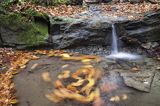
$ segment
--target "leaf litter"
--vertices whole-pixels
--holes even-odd
[[[32,51],[22,51],[14,50],[6,48],[1,48],[0,51],[0,56],[1,60],[0,63],[1,67],[5,65],[6,67],[4,71],[4,69],[0,71],[0,105],[3,106],[7,106],[18,103],[18,101],[15,95],[16,91],[15,86],[12,79],[13,79],[14,75],[19,73],[20,72],[25,68],[26,68],[27,64],[30,60],[36,60],[41,58],[37,56],[40,55],[46,55],[50,57],[53,56],[59,57],[63,60],[70,61],[76,60],[74,61],[81,61],[84,63],[84,67],[81,68],[77,74],[76,72],[71,75],[71,72],[68,70],[66,70],[58,76],[58,80],[54,83],[57,89],[55,89],[54,94],[46,95],[46,97],[57,102],[67,98],[72,99],[83,102],[90,102],[100,97],[99,88],[94,87],[96,83],[98,77],[94,77],[98,75],[96,75],[96,69],[91,65],[85,65],[85,59],[90,59],[89,63],[93,62],[98,62],[102,59],[101,58],[97,56],[85,55],[80,55],[72,56],[75,54],[64,52],[66,51],[58,50],[37,50],[30,52]],[[63,85],[63,79],[66,79],[71,77],[77,79],[77,82],[72,82],[67,86]],[[50,76],[48,72],[46,72],[42,74],[43,79],[47,82],[51,82],[51,80]],[[76,88],[80,86],[86,81],[88,81],[88,84],[80,89]],[[79,76],[79,74],[83,74],[85,75],[84,79]],[[37,65],[38,64],[36,64],[30,67],[34,69]],[[83,92],[87,94],[87,96],[85,95],[79,94]],[[71,96],[66,96],[69,94]]]

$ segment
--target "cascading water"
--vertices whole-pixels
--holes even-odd
[[[116,31],[115,24],[112,24],[112,50],[110,55],[108,56],[107,57],[107,58],[114,59],[121,59],[136,60],[143,58],[142,57],[138,55],[128,54],[130,53],[119,52],[118,49],[118,42],[117,35]]]
[[[116,25],[112,24],[112,54],[117,54],[118,52],[118,46],[117,39],[117,35],[116,31],[115,26]]]

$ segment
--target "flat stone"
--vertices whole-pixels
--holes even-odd
[[[143,72],[131,73],[132,72],[124,73],[119,74],[123,77],[124,81],[124,82],[127,86],[132,87],[136,89],[141,91],[150,92],[151,86],[154,76],[154,72],[145,71],[147,72],[141,71]]]
[[[160,72],[158,70],[155,74],[155,76],[153,82],[153,87],[157,86],[160,87]]]

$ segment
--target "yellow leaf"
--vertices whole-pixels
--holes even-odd
[[[93,68],[93,66],[91,65],[86,65],[82,67],[86,68]]]
[[[49,72],[44,72],[43,74],[42,72],[42,77],[44,81],[49,82],[51,82],[51,78],[50,77]]]
[[[38,63],[36,63],[31,66],[31,70],[35,69],[38,65]]]
[[[59,97],[52,93],[53,94],[49,94],[45,95],[49,100],[54,102],[57,103],[61,101],[63,99]]]
[[[91,59],[85,59],[81,60],[81,62],[86,63],[91,62]]]
[[[71,85],[76,87],[81,86],[84,82],[86,80],[81,79],[76,82],[71,83]]]
[[[69,54],[65,53],[61,54],[63,56],[61,57],[68,58],[71,56]]]
[[[19,67],[22,69],[26,68],[26,65],[23,65]]]
[[[32,54],[31,59],[35,60],[39,59],[39,57],[34,55],[33,56]]]
[[[54,84],[55,88],[64,88],[64,86],[60,80],[56,80]]]
[[[80,93],[79,89],[78,91],[77,88],[71,85],[68,85],[67,88],[68,90],[72,90],[71,91],[76,93]]]
[[[71,77],[70,76],[70,72],[71,71],[68,70],[64,71],[60,74],[58,76],[59,79],[63,79]]]
[[[70,64],[66,64],[61,67],[62,68],[67,68],[69,65]]]
[[[18,100],[14,99],[10,101],[11,104],[15,104],[18,103]]]
[[[93,87],[95,83],[94,79],[90,79],[92,78],[88,79],[86,79],[90,82],[80,90],[83,92],[86,91],[84,92],[88,95]]]

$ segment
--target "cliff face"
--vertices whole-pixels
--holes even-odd
[[[50,20],[50,40],[54,47],[57,48],[64,48],[80,46],[91,45],[110,45],[112,28],[111,27],[111,23],[112,25],[113,21],[105,19],[106,18],[91,18],[86,19],[60,18],[52,17]],[[145,14],[143,19],[137,20],[114,20],[114,23],[116,23],[116,28],[119,38],[126,42],[133,39],[138,43],[150,42],[159,41],[160,39],[159,32],[160,34],[160,11],[156,11],[158,12],[154,12],[146,14]]]

